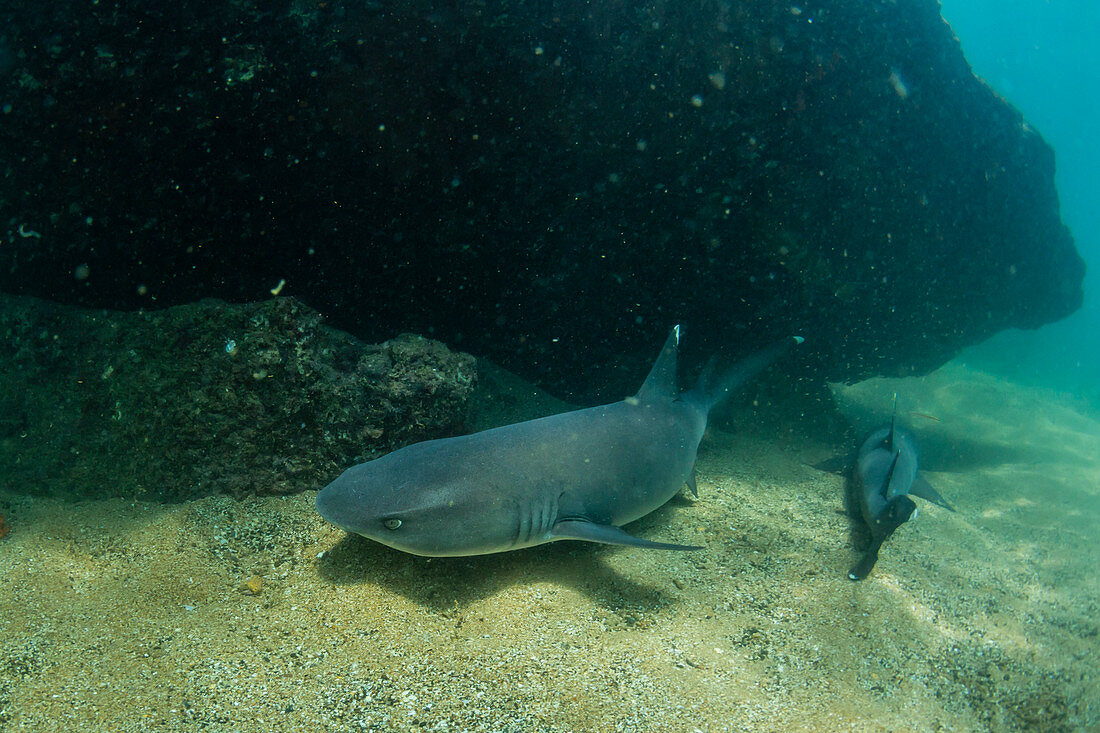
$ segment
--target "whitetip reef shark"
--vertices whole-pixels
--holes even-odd
[[[700,547],[652,541],[633,536],[619,528],[661,507],[686,485],[695,493],[694,464],[710,410],[803,338],[785,338],[738,362],[716,378],[712,359],[692,389],[681,393],[677,386],[677,356],[680,328],[674,327],[639,392],[621,402],[563,413],[467,435],[412,444],[377,459],[351,467],[317,494],[315,505],[322,518],[334,525],[401,551],[424,556],[466,556],[501,552],[567,539],[655,549],[692,550]]]
[[[848,577],[855,581],[862,580],[870,573],[877,561],[880,548],[899,526],[918,516],[917,506],[909,496],[917,496],[953,511],[953,507],[918,473],[918,452],[915,437],[896,425],[896,395],[895,410],[889,425],[877,429],[868,436],[859,448],[852,474],[852,497],[870,533],[870,542],[859,562],[849,570]]]

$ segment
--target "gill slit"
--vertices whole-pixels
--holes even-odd
[[[559,497],[551,493],[547,493],[540,498],[517,507],[515,527],[513,534],[513,545],[519,547],[545,540],[556,521],[559,507]]]

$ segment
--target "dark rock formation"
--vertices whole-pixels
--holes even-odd
[[[1,1],[0,287],[63,301],[116,308],[167,306],[208,296],[255,301],[277,283],[365,339],[412,329],[483,354],[557,391],[589,399],[620,396],[636,387],[669,324],[683,322],[690,352],[741,351],[793,328],[804,334],[817,376],[838,381],[927,370],[1006,326],[1035,327],[1074,311],[1081,299],[1082,263],[1059,217],[1051,150],[1013,109],[973,76],[934,0],[822,0],[792,4],[760,0],[465,2],[152,1],[48,4]]]
[[[319,487],[350,465],[413,441],[464,431],[477,371],[472,357],[452,352],[438,342],[408,335],[377,345],[366,345],[347,334],[322,325],[320,315],[288,297],[234,307],[214,300],[147,313],[86,311],[27,298],[4,297],[0,299],[0,487],[21,492],[127,496],[180,500],[208,494],[281,494]]]

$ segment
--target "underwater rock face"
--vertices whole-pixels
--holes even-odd
[[[115,309],[162,307],[208,297],[256,301],[277,283],[362,339],[375,340],[409,329],[485,355],[559,393],[596,401],[633,393],[669,325],[684,323],[689,358],[725,349],[739,354],[786,333],[803,333],[814,377],[836,381],[924,372],[1007,326],[1035,328],[1079,307],[1084,265],[1059,217],[1052,151],[1018,113],[972,74],[935,0],[787,3],[759,0],[648,2],[441,3],[157,2],[119,4],[0,4],[7,58],[0,82],[0,289]]]
[[[212,494],[281,494],[319,487],[353,464],[408,443],[464,431],[477,373],[473,357],[448,350],[442,343],[407,334],[372,346],[322,324],[320,315],[289,297],[236,306],[213,300],[151,312],[127,313],[82,310],[29,298],[0,296],[0,487],[24,493],[153,498],[174,501]]]

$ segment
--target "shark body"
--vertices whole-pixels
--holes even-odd
[[[877,561],[880,548],[898,527],[918,515],[917,506],[910,496],[917,496],[954,511],[950,504],[919,474],[917,443],[912,435],[896,425],[896,414],[889,424],[872,432],[861,445],[857,454],[851,483],[856,505],[870,532],[870,542],[859,562],[848,573],[850,580],[861,580],[869,574]]]
[[[617,403],[573,411],[457,437],[428,441],[407,446],[375,460],[351,467],[318,493],[315,506],[324,519],[337,526],[407,553],[429,556],[463,556],[501,552],[566,539],[657,549],[691,550],[698,547],[653,541],[632,536],[620,528],[662,506],[687,484],[695,493],[694,465],[710,409],[802,339],[790,336],[744,359],[716,378],[710,364],[692,389],[681,393],[676,381],[679,327],[674,328],[638,394]]]

